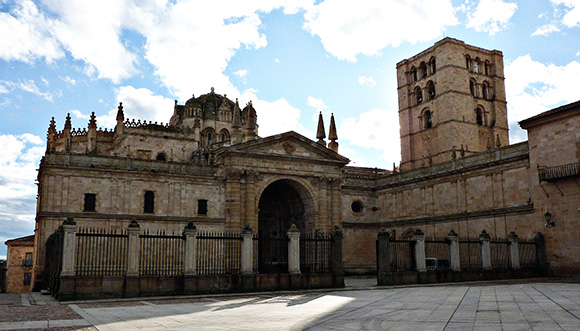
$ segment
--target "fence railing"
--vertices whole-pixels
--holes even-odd
[[[200,231],[197,235],[197,252],[196,269],[199,275],[240,274],[240,269],[241,246],[242,238],[240,232],[222,232]]]
[[[317,230],[314,234],[303,236],[300,241],[300,250],[301,262],[300,264],[301,272],[306,273],[324,273],[331,272],[331,252],[332,254],[331,236]]]
[[[59,292],[60,282],[60,276],[62,268],[63,254],[63,243],[64,233],[62,227],[61,227],[48,237],[45,247],[46,247],[45,262],[45,271],[43,281],[43,287],[49,290],[51,294],[55,294]]]
[[[128,237],[127,233],[122,231],[88,228],[80,228],[76,235],[76,256],[75,271],[78,276],[124,276],[127,268],[127,245]]]
[[[144,234],[139,235],[140,258],[139,269],[139,276],[178,276],[183,274],[183,244],[184,240],[183,236],[174,234],[168,235],[163,230],[151,235],[147,230]]]
[[[505,239],[494,238],[492,240],[484,230],[479,238],[466,238],[460,239],[453,230],[447,238],[434,238],[426,239],[422,233],[418,232],[409,240],[395,239],[395,232],[383,229],[379,233],[377,243],[377,267],[379,273],[438,270],[451,270],[455,271],[470,270],[540,268],[538,260],[538,253],[544,250],[537,245],[543,245],[543,238],[540,233],[532,240],[520,240],[513,232]]]

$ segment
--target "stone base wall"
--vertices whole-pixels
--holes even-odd
[[[120,297],[139,297],[173,295],[189,295],[215,293],[228,293],[262,291],[307,289],[316,288],[335,288],[344,287],[344,276],[330,273],[321,273],[317,274],[300,274],[296,275],[284,274],[258,274],[246,276],[238,275],[208,276],[202,276],[146,277],[132,278],[120,277],[81,277],[61,279],[61,286],[57,298],[62,301],[85,299],[111,298]]]
[[[456,272],[452,271],[439,271],[417,272],[384,273],[377,276],[377,285],[394,285],[417,284],[440,283],[451,282],[474,281],[529,278],[545,276],[545,272],[537,269],[521,269],[519,270],[473,270]]]

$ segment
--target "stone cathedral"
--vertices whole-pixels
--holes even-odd
[[[173,115],[166,124],[125,118],[122,103],[118,107],[116,127],[112,130],[99,130],[93,113],[86,129],[73,128],[69,115],[59,130],[53,117],[48,129],[46,153],[41,162],[38,174],[38,201],[36,221],[34,283],[41,284],[44,270],[44,249],[47,238],[69,216],[81,226],[124,229],[134,219],[144,228],[180,232],[190,220],[201,230],[239,230],[247,223],[256,233],[282,237],[293,223],[302,233],[329,232],[336,226],[343,230],[343,264],[346,273],[371,273],[376,270],[375,241],[380,228],[394,229],[399,237],[418,229],[430,237],[441,237],[453,230],[463,237],[473,237],[485,230],[493,237],[505,237],[513,230],[522,238],[531,238],[539,231],[546,237],[548,262],[552,273],[565,275],[580,272],[580,198],[577,166],[580,159],[580,101],[560,107],[519,122],[528,132],[529,141],[509,145],[502,52],[468,45],[456,39],[445,38],[424,51],[397,64],[401,157],[401,166],[392,170],[351,167],[347,158],[340,155],[334,118],[330,119],[328,132],[320,115],[316,141],[292,131],[267,137],[259,137],[258,112],[249,101],[244,105],[214,91],[189,99],[182,105],[175,103]],[[576,170],[559,176],[555,168],[576,163]],[[548,210],[554,216],[550,227],[543,218]],[[549,169],[557,175],[544,176]]]

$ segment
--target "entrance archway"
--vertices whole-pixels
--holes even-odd
[[[259,245],[258,248],[258,263],[260,273],[283,273],[287,272],[287,238],[286,234],[291,225],[295,224],[300,231],[302,236],[313,226],[314,220],[313,210],[314,210],[312,198],[303,185],[293,180],[283,179],[274,182],[267,186],[262,193],[259,201],[258,226]]]

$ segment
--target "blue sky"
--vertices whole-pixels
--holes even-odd
[[[174,99],[183,104],[190,96],[208,93],[210,88],[242,103],[252,101],[257,111],[260,137],[292,130],[314,139],[318,111],[323,112],[327,129],[331,112],[336,118],[341,154],[351,158],[351,165],[391,169],[400,159],[395,64],[429,47],[444,37],[453,37],[482,48],[502,50],[504,57],[511,144],[528,139],[516,122],[545,110],[580,99],[580,0],[542,0],[526,1],[504,0],[408,0],[314,1],[310,0],[214,1],[116,0],[82,1],[75,0],[17,1],[0,0],[0,149],[0,242],[33,233],[36,196],[36,169],[45,148],[46,130],[53,115],[60,131],[67,113],[71,113],[74,128],[87,127],[89,114],[95,111],[98,126],[113,128],[117,102],[123,102],[127,117],[165,122],[171,117]],[[0,259],[6,255],[6,247],[0,244]]]

